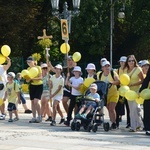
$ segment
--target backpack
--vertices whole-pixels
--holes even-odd
[[[20,93],[21,91],[21,87],[19,81],[16,79],[14,79],[14,92],[16,89],[16,85],[20,86],[19,87]],[[6,84],[7,87],[8,83],[8,81]]]
[[[112,68],[110,72],[111,74],[111,78],[112,76],[113,80],[115,80],[114,77],[114,70]],[[100,80],[103,73],[103,71],[101,71],[99,75],[99,80]],[[117,87],[118,90],[120,87],[120,85],[116,85]],[[119,74],[119,70],[118,68],[118,72]]]

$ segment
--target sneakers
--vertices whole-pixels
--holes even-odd
[[[59,123],[60,124],[64,123],[65,119],[63,118],[62,118]]]
[[[81,113],[80,115],[79,113],[75,115],[75,118],[81,118]]]
[[[11,119],[9,119],[8,122],[13,122],[13,120]]]
[[[64,123],[66,126],[70,126],[70,121],[64,121]]]
[[[27,110],[26,109],[24,113],[25,113],[29,114],[33,112],[32,111],[28,109]]]
[[[31,123],[37,123],[35,118],[33,118],[28,122]]]
[[[52,121],[52,117],[50,116],[44,121]]]
[[[127,124],[126,128],[129,128],[130,126],[130,124]]]
[[[37,124],[38,123],[42,122],[42,117],[40,116],[39,115],[36,119]]]
[[[5,114],[1,114],[3,115],[0,115],[0,120],[5,120],[6,115]]]
[[[150,131],[146,131],[146,135],[150,136]]]
[[[56,121],[53,120],[51,124],[49,125],[53,126],[56,126]]]
[[[81,118],[86,119],[88,119],[86,117],[87,115],[86,114],[82,114],[81,117]]]
[[[14,121],[18,121],[20,119],[18,118],[14,118],[13,122]]]
[[[116,129],[117,128],[116,123],[112,123],[111,128],[112,129]]]
[[[132,129],[130,129],[129,132],[136,132],[136,130]]]

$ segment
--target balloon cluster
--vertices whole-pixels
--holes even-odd
[[[3,45],[1,48],[1,53],[3,54],[0,54],[0,64],[1,64],[5,63],[6,59],[6,57],[8,57],[10,55],[11,51],[10,47],[7,45]]]
[[[120,77],[121,88],[120,86],[119,91],[119,95],[126,98],[126,99],[130,101],[137,100],[135,101],[139,104],[143,104],[144,100],[150,99],[150,89],[145,89],[140,92],[140,97],[135,91],[131,90],[130,89],[128,86],[130,82],[130,77],[126,74],[122,74]]]
[[[25,69],[23,71],[22,69],[21,76],[25,79],[30,79],[35,78],[38,74],[38,69],[36,67],[32,67],[29,71]]]
[[[66,54],[70,51],[70,45],[67,43],[63,43],[60,47],[60,49],[61,53]],[[74,53],[72,59],[73,57],[74,62],[78,62],[81,58],[81,54],[78,52],[76,52]]]

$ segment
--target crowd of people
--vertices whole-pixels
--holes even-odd
[[[4,102],[0,107],[1,114],[0,119],[5,119],[6,112],[5,111],[5,102],[7,98],[8,104],[7,109],[9,113],[9,118],[8,122],[11,122],[19,120],[17,105],[22,103],[25,113],[32,113],[32,118],[28,123],[39,123],[43,121],[46,116],[45,121],[50,121],[50,126],[56,126],[56,114],[58,113],[60,116],[60,120],[59,124],[63,123],[69,127],[74,115],[82,117],[86,119],[87,114],[89,113],[91,109],[97,106],[93,103],[88,103],[82,107],[79,112],[78,109],[82,103],[76,101],[77,97],[82,96],[83,93],[80,90],[81,85],[84,83],[84,79],[88,78],[92,78],[97,81],[103,81],[109,84],[109,88],[108,86],[107,100],[105,105],[108,111],[109,116],[111,124],[111,129],[115,129],[119,128],[119,123],[126,111],[127,121],[126,128],[129,128],[129,132],[135,132],[141,129],[143,123],[146,135],[150,135],[150,108],[150,100],[145,100],[143,106],[144,111],[143,120],[139,114],[140,109],[140,105],[134,100],[130,101],[119,95],[118,89],[120,85],[120,81],[119,77],[123,74],[127,74],[130,78],[129,88],[133,91],[138,93],[146,88],[150,88],[150,65],[148,60],[137,61],[134,55],[130,55],[128,56],[122,56],[119,61],[120,67],[116,69],[112,69],[110,62],[105,58],[100,59],[100,66],[101,70],[97,72],[94,63],[89,63],[86,68],[87,76],[85,77],[82,76],[82,71],[81,67],[76,64],[73,60],[72,56],[67,57],[67,67],[63,67],[59,64],[53,67],[51,63],[42,63],[39,67],[32,56],[27,58],[27,62],[28,66],[27,70],[29,70],[33,67],[37,68],[38,72],[37,76],[33,78],[26,78],[25,80],[29,85],[29,94],[31,102],[31,110],[28,109],[25,98],[20,85],[21,75],[19,72],[16,76],[13,72],[7,72],[11,65],[11,61],[9,57],[7,57],[7,65],[0,65],[0,84],[4,85],[0,91],[0,97]],[[99,101],[100,97],[97,93],[97,85],[91,83],[90,90],[90,96],[92,96],[94,101]],[[62,102],[66,115],[65,117],[62,111],[60,105],[61,101]],[[15,114],[15,118],[13,120],[13,113]],[[16,78],[18,82],[15,81]]]

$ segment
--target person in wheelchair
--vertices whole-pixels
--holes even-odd
[[[98,105],[98,102],[100,102],[100,96],[97,92],[97,86],[94,82],[89,88],[90,89],[90,93],[86,96],[84,104],[76,115],[76,116],[74,117],[79,118],[87,119],[87,115],[94,109],[95,110]],[[87,97],[87,101],[86,99]]]

